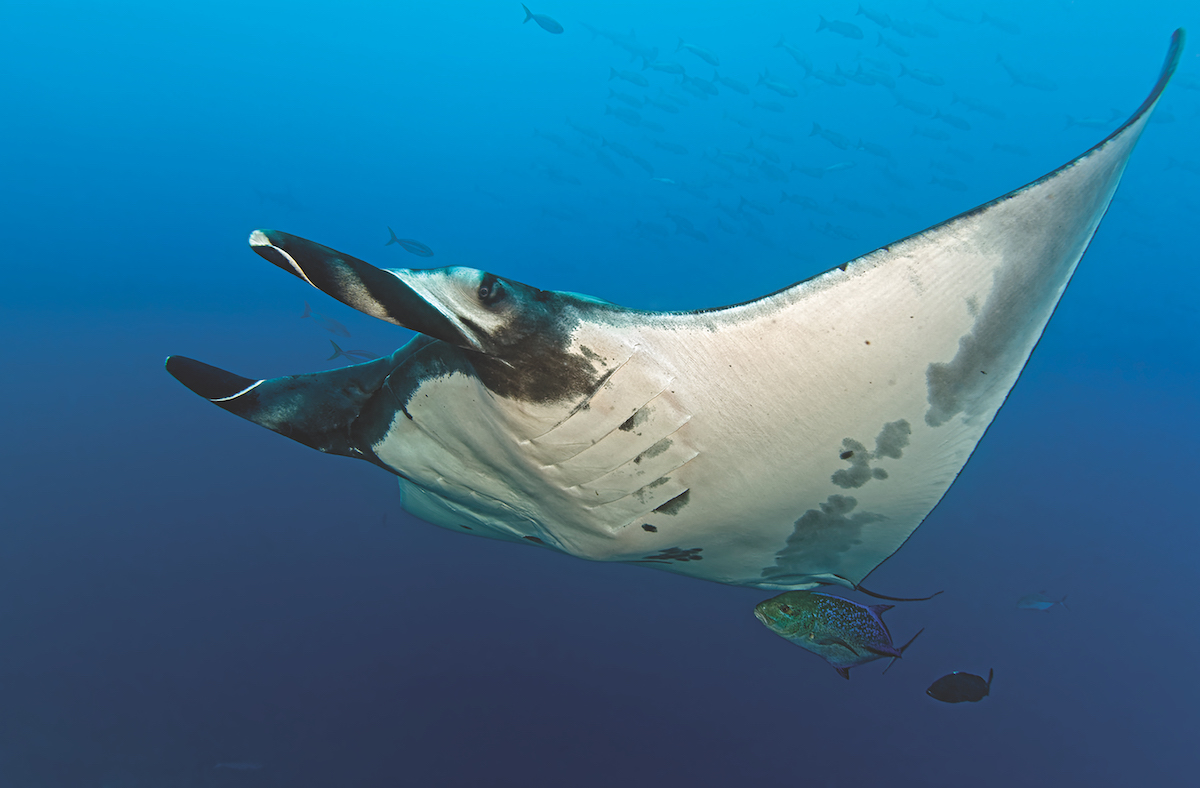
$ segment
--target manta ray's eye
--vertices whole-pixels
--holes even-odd
[[[503,298],[505,293],[503,283],[498,278],[491,274],[485,274],[477,291],[477,295],[480,301],[484,304],[490,306],[495,304]]]

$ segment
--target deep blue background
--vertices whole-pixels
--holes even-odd
[[[947,593],[888,614],[898,640],[928,629],[888,676],[868,665],[846,683],[818,659],[769,634],[750,613],[765,594],[444,532],[401,513],[393,479],[375,467],[313,452],[206,405],[162,371],[167,353],[184,353],[256,378],[323,369],[331,335],[300,317],[305,299],[355,333],[343,346],[388,353],[406,334],[353,312],[265,263],[245,247],[250,229],[275,226],[387,266],[426,265],[385,242],[386,224],[435,248],[431,265],[468,264],[545,287],[586,292],[635,307],[679,309],[735,302],[779,288],[1009,191],[1079,154],[1111,130],[1067,126],[1067,119],[1127,115],[1150,89],[1175,26],[1200,27],[1191,1],[942,3],[976,19],[984,9],[1022,26],[1020,34],[948,19],[919,0],[874,3],[893,16],[936,27],[938,38],[889,36],[911,52],[903,59],[876,45],[878,28],[848,3],[559,2],[533,7],[565,25],[561,37],[524,24],[518,2],[216,3],[192,6],[144,2],[8,4],[0,13],[0,208],[4,466],[0,481],[0,783],[5,788],[187,786],[606,785],[1187,785],[1194,778],[1199,639],[1196,622],[1200,258],[1194,236],[1200,205],[1200,43],[1195,40],[1132,161],[1116,201],[1023,378],[958,483],[905,547],[869,578],[888,594]],[[720,55],[721,73],[752,85],[763,68],[802,91],[794,100],[754,87],[752,97],[787,104],[780,116],[727,89],[702,102],[651,70],[648,91],[606,76],[641,64],[580,24],[635,34],[703,78],[714,70],[674,45],[681,36]],[[906,95],[970,120],[970,132],[944,126],[966,162],[911,129],[932,123],[898,107],[883,87],[829,86],[805,75],[776,43],[781,33],[823,69],[880,59]],[[762,128],[795,136],[794,145],[759,140],[799,166],[857,165],[817,181],[795,172],[783,188],[821,201],[828,217],[777,201],[780,183],[730,179],[700,154],[742,150]],[[614,155],[624,178],[604,170],[566,116],[645,155],[661,178],[709,184],[707,201],[689,196]],[[682,94],[691,102],[679,115],[640,111],[666,130],[654,136],[603,114],[609,88],[635,95]],[[995,667],[994,694],[978,705],[943,706],[923,695],[930,681],[955,668],[984,674]],[[885,177],[873,157],[808,136],[813,122],[891,148],[906,189]],[[776,206],[754,233],[713,208],[744,196]],[[642,237],[636,221],[672,226],[663,211],[688,216],[710,239]],[[997,56],[1058,83],[1053,93],[1012,85]],[[1069,596],[1070,610],[1017,611],[1016,598],[1037,591]],[[818,13],[860,25],[863,42],[815,32]],[[930,184],[930,159],[954,164],[966,193]],[[897,76],[899,61],[945,76],[944,88]],[[1004,110],[998,121],[950,102],[956,91]],[[826,237],[811,222],[852,227],[855,240]],[[653,149],[648,135],[687,145],[686,157]],[[884,218],[852,211],[835,197],[878,207]],[[578,178],[579,186],[546,178],[547,165]],[[259,770],[216,769],[220,762],[257,762]],[[723,118],[727,111],[753,120],[751,132]],[[997,151],[994,143],[1024,145],[1026,157]],[[568,151],[533,133],[560,134]]]

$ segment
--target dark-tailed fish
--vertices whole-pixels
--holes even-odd
[[[725,110],[722,115],[723,119],[733,122],[743,128],[752,129],[754,125],[750,120],[729,112]]]
[[[726,152],[718,148],[715,154],[713,154],[713,159],[722,159],[741,164],[749,164],[751,160],[747,155],[739,152]]]
[[[869,142],[860,139],[858,143],[858,150],[864,151],[874,156],[888,160],[892,160],[893,156],[890,150],[884,146]]]
[[[403,238],[398,238],[390,226],[388,228],[390,238],[385,244],[385,246],[396,244],[406,251],[421,257],[430,257],[435,254],[429,247],[424,244],[412,239]]]
[[[936,38],[940,37],[940,31],[936,28],[927,24],[919,22],[914,22],[912,25],[912,29],[917,35],[928,38]]]
[[[864,69],[859,65],[857,73],[870,78],[876,83],[890,90],[895,89],[895,80],[887,73],[878,69]]]
[[[619,155],[625,158],[632,159],[636,158],[637,154],[621,143],[608,141],[607,138],[602,138],[601,146],[609,148]]]
[[[972,17],[949,8],[939,3],[931,2],[927,5],[945,18],[953,21],[965,23],[973,23],[976,21]]]
[[[748,207],[764,215],[774,215],[774,208],[766,204],[749,199],[743,195],[741,196],[738,210],[741,211]]]
[[[999,120],[1003,120],[1006,114],[1001,110],[969,97],[965,97],[956,93],[953,94],[951,103],[961,103],[969,109]]]
[[[697,56],[714,67],[718,67],[720,64],[718,56],[710,51],[694,45],[686,43],[681,37],[679,41],[676,51],[685,50]]]
[[[568,117],[565,122],[570,127],[585,137],[592,139],[598,140],[602,137],[599,132],[589,126],[575,122]]]
[[[349,330],[337,320],[326,317],[312,310],[308,302],[304,303],[304,312],[301,316],[301,319],[312,318],[316,323],[329,332],[345,338],[350,338],[351,334]]]
[[[990,694],[990,688],[994,673],[993,669],[989,669],[989,675],[986,681],[980,676],[973,674],[957,671],[942,677],[935,681],[925,692],[931,697],[944,703],[977,702]]]
[[[564,29],[561,24],[549,16],[542,14],[533,14],[528,7],[522,4],[526,14],[523,24],[531,20],[544,30],[553,34],[559,34],[563,33]]]
[[[650,69],[665,73],[676,75],[685,75],[685,69],[682,65],[673,62],[656,61],[647,63],[643,66],[643,70]]]
[[[931,72],[919,69],[909,69],[902,63],[900,66],[900,76],[906,76],[928,85],[935,86],[941,86],[945,84],[944,78]]]
[[[618,71],[617,69],[610,67],[610,72],[609,81],[615,78],[619,78],[632,84],[642,87],[649,87],[649,81],[639,73],[625,70]]]
[[[749,87],[737,79],[726,77],[721,77],[718,72],[714,71],[714,76],[712,82],[719,83],[735,91],[744,95],[749,95],[750,91]]]
[[[1019,69],[1010,65],[998,53],[997,62],[1009,75],[1015,86],[1022,86],[1044,91],[1054,91],[1058,89],[1056,83],[1044,76],[1035,72]]]
[[[670,101],[660,98],[651,97],[646,100],[649,105],[661,110],[670,114],[678,114],[680,110],[677,104]]]
[[[766,177],[770,180],[779,183],[785,183],[789,181],[788,174],[775,164],[769,161],[763,160],[756,163],[758,170]]]
[[[643,222],[638,220],[635,225],[635,229],[644,237],[657,237],[664,238],[668,237],[669,233],[668,229],[664,226],[656,223],[648,222]]]
[[[619,177],[624,177],[624,174],[617,164],[601,150],[596,150],[595,155],[596,161],[603,167],[611,173]]]
[[[822,16],[819,16],[819,24],[816,31],[829,30],[829,31],[850,39],[860,39],[864,38],[862,29],[852,23],[836,20],[828,20]]]
[[[921,102],[910,99],[903,96],[897,92],[893,92],[893,95],[896,100],[896,105],[906,109],[916,114],[924,116],[932,116],[935,112],[934,108]]]
[[[694,226],[689,218],[676,214],[674,214],[668,211],[664,216],[675,224],[677,234],[683,231],[687,231],[694,230]]]
[[[865,605],[840,597],[812,591],[789,591],[757,604],[754,611],[756,617],[775,634],[825,659],[843,678],[848,679],[850,668],[882,658],[899,658],[916,637],[900,648],[894,645],[889,631],[881,616],[893,605]]]
[[[657,133],[661,133],[666,131],[665,127],[654,121],[643,119],[641,123],[641,127],[650,131]]]
[[[794,88],[787,84],[770,78],[769,72],[760,76],[756,85],[762,85],[786,97],[793,98],[798,97],[798,91]]]
[[[616,91],[609,87],[609,92],[608,99],[613,100],[617,100],[634,108],[639,109],[645,105],[646,100],[632,95]]]
[[[891,25],[892,29],[899,35],[909,38],[915,38],[917,34],[912,24],[902,18],[890,17]]]
[[[1015,35],[1021,33],[1021,28],[1019,24],[990,15],[986,12],[983,12],[981,22],[989,25],[1004,32]]]
[[[876,80],[871,76],[862,71],[861,66],[855,72],[847,72],[842,70],[838,64],[835,69],[835,74],[850,81],[866,86],[871,86],[876,84]]]
[[[886,38],[880,33],[878,37],[877,47],[882,46],[888,49],[900,57],[907,57],[909,54],[905,48],[897,42]]]
[[[606,105],[604,114],[612,116],[631,126],[641,126],[641,117],[639,113],[633,110]]]
[[[690,85],[696,88],[703,93],[708,95],[715,96],[719,94],[717,87],[713,82],[692,76],[685,76],[681,79],[683,84]]]
[[[682,181],[677,183],[680,190],[700,200],[706,201],[711,198],[705,191],[703,185]]]
[[[810,136],[820,136],[820,137],[841,150],[850,150],[853,146],[849,138],[841,134],[828,129],[824,129],[818,123],[814,122]]]
[[[804,68],[806,72],[812,72],[812,65],[810,60],[806,54],[788,45],[785,41],[785,36],[781,35],[780,40],[773,46],[777,48],[784,48],[787,53],[792,57],[796,64]]]
[[[933,117],[934,120],[938,120],[959,130],[968,131],[972,128],[968,121],[960,117],[951,114],[947,114],[936,111]]]
[[[881,27],[888,28],[892,25],[889,16],[884,12],[865,8],[860,3],[856,15],[864,16]]]
[[[379,356],[368,351],[362,350],[344,350],[332,340],[329,340],[335,352],[326,360],[333,360],[340,357],[345,358],[353,363],[359,361],[369,361],[379,358]]]
[[[705,233],[702,232],[693,228],[689,228],[685,229],[677,229],[676,233],[690,237],[702,243],[709,243],[708,239]]]
[[[556,146],[565,149],[566,147],[566,143],[564,139],[558,135],[553,133],[542,132],[537,129],[535,129],[533,133],[534,136],[547,140]]]
[[[1056,600],[1050,598],[1043,593],[1036,593],[1022,596],[1017,602],[1016,607],[1020,609],[1046,611],[1057,605],[1069,610],[1065,604],[1066,595],[1061,598]]]

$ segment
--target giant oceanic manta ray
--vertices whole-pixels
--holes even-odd
[[[260,380],[244,378],[181,356],[167,358],[166,369],[187,387],[223,409],[318,450],[368,460],[398,476],[405,510],[439,526],[503,540],[532,543],[587,559],[639,563],[716,582],[770,589],[805,589],[830,583],[853,587],[903,544],[949,489],[1017,380],[1112,199],[1128,159],[1179,59],[1184,34],[1177,30],[1157,85],[1135,114],[1106,140],[1061,168],[994,201],[770,295],[728,307],[685,312],[637,311],[576,294],[543,290],[470,268],[383,269],[316,243],[278,231],[255,230],[249,244],[263,258],[361,312],[419,332],[417,337],[388,357],[326,372]]]

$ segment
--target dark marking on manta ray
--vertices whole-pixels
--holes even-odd
[[[852,464],[849,468],[838,470],[832,475],[831,480],[835,485],[847,489],[861,487],[873,478],[882,480],[888,478],[887,470],[880,468],[871,468],[870,460],[882,458],[901,459],[903,448],[908,445],[911,426],[905,419],[894,422],[886,423],[876,438],[876,447],[873,452],[867,451],[865,446],[852,438],[843,439],[843,450],[838,456]]]
[[[634,559],[634,562],[643,562],[662,563],[695,561],[704,560],[700,554],[703,548],[697,547],[696,548],[684,549],[676,546],[664,549],[656,554],[648,556],[642,559]]]
[[[620,431],[630,432],[649,418],[650,412],[647,408],[643,407],[630,416],[626,421],[619,426]]]
[[[462,528],[468,530],[473,530],[471,527],[466,525],[460,524],[460,528]]]
[[[793,532],[788,538],[785,545],[776,555],[775,565],[766,567],[761,572],[762,577],[778,583],[804,582],[813,574],[830,574],[840,564],[840,556],[859,544],[864,526],[887,519],[881,515],[869,512],[852,513],[858,501],[850,496],[833,494],[817,509],[808,509],[795,523]]]
[[[523,538],[530,541],[543,546],[545,542],[539,538],[534,536],[524,536]]]
[[[644,530],[651,533],[657,533],[658,530],[656,526],[649,524],[644,524],[640,527]]]
[[[684,490],[683,492],[655,509],[655,512],[673,516],[679,513],[689,502],[690,490]]]

